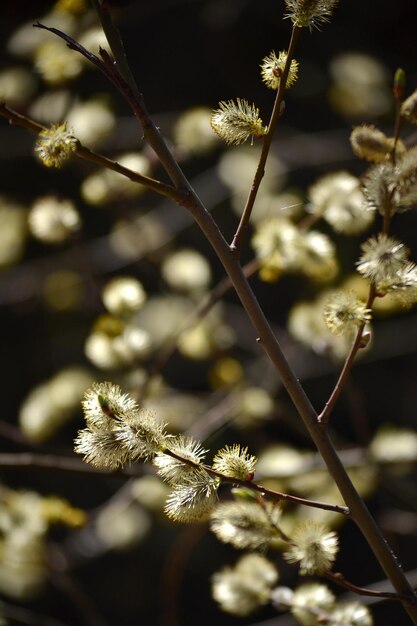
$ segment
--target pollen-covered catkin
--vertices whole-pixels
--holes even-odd
[[[38,156],[45,166],[60,168],[63,164],[72,154],[77,148],[77,140],[72,133],[72,129],[68,129],[66,121],[62,124],[52,124],[51,129],[46,129],[40,132],[38,139],[35,145],[35,152]]]
[[[151,460],[157,452],[161,451],[165,448],[168,437],[165,432],[165,425],[157,420],[151,412],[140,410],[135,401],[126,394],[123,394],[119,386],[108,382],[94,384],[85,394],[83,405],[87,428],[79,431],[75,443],[75,451],[83,455],[85,461],[99,467],[107,467],[111,469],[116,469],[129,461],[135,461],[140,458],[144,460]]]
[[[178,522],[193,523],[206,521],[213,509],[217,501],[217,491],[220,483],[219,479],[211,477],[203,468],[202,470],[192,472],[181,482],[175,485],[166,502],[165,511],[169,518]]]
[[[248,454],[248,448],[243,448],[238,444],[231,446],[226,446],[222,449],[218,451],[213,461],[213,468],[225,475],[233,478],[237,478],[241,480],[245,480],[251,477],[254,473],[257,460],[255,456]]]
[[[250,137],[261,137],[266,134],[267,130],[259,116],[259,110],[254,104],[250,105],[246,100],[238,98],[235,103],[233,100],[227,102],[223,101],[219,103],[219,108],[213,111],[211,118],[211,127],[216,134],[228,144],[238,145],[245,142]]]
[[[288,9],[286,17],[290,18],[294,25],[298,27],[308,27],[310,30],[314,27],[318,28],[323,22],[328,22],[338,1],[339,0],[285,0]]]
[[[338,538],[335,532],[329,530],[323,525],[312,520],[307,520],[296,527],[291,536],[291,545],[284,554],[284,558],[291,563],[299,563],[300,567],[300,572],[302,575],[313,574],[321,574],[329,570],[336,557],[338,550]]]
[[[215,573],[212,579],[212,593],[213,597],[223,610],[237,616],[244,617],[267,603],[270,599],[271,591],[278,579],[278,573],[274,565],[263,556],[255,553],[245,555],[238,560],[234,567],[226,567]]]
[[[329,297],[325,305],[323,313],[326,324],[331,333],[337,335],[349,335],[356,330],[363,324],[371,319],[371,311],[367,308],[365,303],[360,300],[352,290],[348,291],[341,290],[332,293]]]
[[[394,138],[387,137],[382,131],[371,125],[363,125],[354,127],[350,137],[350,141],[352,146],[353,152],[358,156],[372,162],[377,163],[385,162],[389,157],[391,152],[395,146],[396,155],[402,155],[405,151],[405,145],[400,139],[395,142]]]
[[[275,51],[272,51],[269,55],[264,58],[260,66],[262,79],[268,88],[276,90],[280,87],[281,80],[287,61],[287,51],[281,51],[277,57]],[[292,59],[290,64],[287,78],[285,86],[287,88],[291,87],[296,81],[298,77],[298,62],[294,59]]]
[[[280,536],[278,525],[281,515],[281,508],[268,503],[263,508],[258,502],[244,501],[236,502],[232,501],[218,504],[211,517],[211,529],[220,541],[231,544],[238,549],[265,549]]]

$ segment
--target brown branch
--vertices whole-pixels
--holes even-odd
[[[392,592],[379,591],[358,586],[351,582],[345,579],[342,573],[336,572],[327,572],[323,575],[328,579],[342,587],[359,595],[383,599],[392,600],[416,604],[417,600],[415,596],[409,596]]]
[[[37,21],[32,27],[45,30],[54,34],[65,41],[67,45],[67,47],[79,53],[83,56],[90,62],[96,66],[102,72],[107,74],[107,69],[105,63],[90,51],[88,50],[78,42],[68,35],[62,31],[53,27],[49,27]]]
[[[341,373],[334,389],[322,412],[319,416],[319,422],[323,424],[327,423],[330,415],[339,396],[345,385],[356,355],[361,345],[365,323],[358,328],[357,335],[346,360]],[[393,137],[394,141],[390,154],[391,163],[395,166],[396,162],[396,150],[400,135],[403,119],[401,115],[402,91],[393,90],[396,103],[396,110]],[[385,208],[381,233],[388,235],[393,212],[391,202],[388,202]],[[369,290],[366,308],[371,309],[376,296],[376,289],[375,284],[371,283]],[[391,201],[395,192],[395,187],[390,194]]]
[[[252,623],[250,626],[294,626],[294,621],[292,617],[287,614],[280,616],[276,616],[273,618],[265,621]],[[373,605],[385,599],[383,598],[372,596],[362,596],[362,603],[366,605]],[[382,587],[388,587],[389,583],[386,579],[370,584],[369,589],[372,591]],[[406,572],[407,577],[413,584],[417,584],[417,570],[413,569]],[[345,593],[337,599],[343,601],[351,601],[353,596],[349,593]],[[283,604],[279,603],[277,609],[283,609]],[[285,605],[288,609],[291,605]]]
[[[180,455],[175,453],[168,449],[164,449],[164,453],[188,465],[197,469],[202,469],[211,475],[218,478],[223,482],[239,486],[256,492],[262,495],[266,495],[273,500],[278,501],[284,500],[300,505],[327,510],[349,516],[350,513],[347,507],[307,499],[266,488],[250,480],[244,480],[224,475],[220,472],[206,465],[197,463],[185,458]]]
[[[289,536],[288,536],[276,522],[273,518],[271,511],[267,506],[263,496],[263,494],[259,494],[258,499],[259,504],[262,508],[271,526],[276,530],[279,535],[281,540],[289,544],[293,545],[293,543]]]
[[[98,468],[88,464],[76,458],[47,455],[26,452],[24,453],[0,453],[0,468],[21,469],[57,470],[84,474],[88,473],[92,474],[119,475],[123,477],[130,476],[142,476],[142,470],[136,466],[126,466],[117,472],[104,468]],[[235,484],[269,496],[275,500],[287,500],[299,504],[336,512],[348,515],[349,511],[346,507],[324,503],[282,493],[263,487],[252,482],[228,477],[207,466],[199,465],[166,449],[165,453],[185,463],[197,468],[202,468],[212,475],[220,478],[224,482]]]
[[[356,336],[349,353],[346,359],[336,384],[324,408],[318,417],[319,424],[326,425],[328,422],[331,414],[337,401],[345,386],[356,356],[359,350],[362,347],[363,335],[365,327],[365,323],[362,323],[357,332]],[[367,300],[366,307],[367,309],[371,309],[376,296],[376,290],[374,284],[371,284]]]
[[[296,26],[293,26],[292,32],[285,65],[277,92],[269,124],[267,133],[264,138],[260,157],[254,179],[238,226],[230,247],[236,256],[239,257],[243,240],[247,230],[253,208],[262,179],[264,175],[266,163],[275,131],[281,112],[281,108],[291,63],[294,57],[294,53],[299,36],[302,29]]]
[[[169,185],[162,182],[138,173],[106,157],[87,148],[77,141],[77,146],[75,151],[75,155],[82,159],[93,163],[100,166],[114,171],[126,177],[132,181],[138,183],[155,192],[171,199],[175,202],[181,205],[184,199],[184,194]],[[10,124],[19,126],[38,134],[47,129],[34,120],[8,107],[4,102],[0,102],[0,115],[8,120]]]
[[[116,80],[107,74],[131,107],[133,112],[143,131],[144,138],[154,150],[176,188],[191,191],[190,185],[188,181],[161,134],[159,128],[155,125],[148,112],[142,95],[138,88],[126,58],[122,40],[119,32],[112,21],[110,9],[98,0],[91,0],[111,49],[114,59],[113,69],[118,73],[120,79]]]
[[[331,413],[345,385],[357,353],[361,346],[365,324],[364,322],[359,328],[355,339],[335,387],[331,395],[318,419],[321,424],[327,424]],[[396,162],[396,149],[400,134],[402,122],[401,109],[401,98],[396,96],[396,112],[393,136],[394,140],[392,149],[390,153],[391,162],[394,166]],[[385,208],[381,233],[388,235],[392,214],[392,207],[391,202],[388,202]],[[371,310],[377,294],[375,284],[371,283],[368,294],[366,308]],[[390,198],[392,199],[395,192],[395,188],[391,191]]]

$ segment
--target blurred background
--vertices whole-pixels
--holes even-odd
[[[0,120],[0,290],[2,410],[0,428],[3,453],[30,453],[74,459],[72,440],[83,423],[80,408],[81,393],[94,380],[111,380],[154,407],[176,432],[185,431],[202,439],[213,452],[225,444],[240,442],[262,458],[260,476],[276,488],[336,501],[335,488],[324,472],[292,407],[258,345],[237,299],[229,292],[196,332],[187,334],[170,354],[170,340],[204,297],[225,275],[201,233],[182,208],[106,175],[90,163],[75,160],[61,169],[46,169],[33,153],[35,137]],[[84,528],[53,527],[19,564],[0,563],[0,586],[8,624],[162,626],[251,624],[279,626],[296,622],[265,607],[257,616],[239,620],[220,611],[210,596],[210,575],[238,558],[235,550],[218,542],[205,525],[183,526],[168,521],[161,512],[166,493],[149,469],[133,468],[114,476],[60,470],[7,466],[1,459],[4,513],[10,517],[10,493],[58,494],[90,515]],[[150,112],[227,239],[231,241],[256,165],[257,145],[225,150],[208,128],[209,113],[220,101],[240,97],[256,103],[266,124],[274,96],[262,83],[258,66],[268,53],[288,48],[290,20],[283,20],[284,2],[273,0],[140,0],[112,9],[124,39],[127,55]],[[286,110],[279,125],[262,194],[255,209],[254,224],[277,212],[297,221],[309,213],[309,188],[320,176],[341,170],[360,177],[367,165],[354,156],[348,143],[352,126],[366,121],[393,135],[395,106],[391,93],[392,76],[398,67],[405,69],[408,95],[417,88],[417,7],[413,0],[342,0],[331,21],[319,30],[303,32],[297,50],[299,80],[286,96]],[[406,570],[415,568],[417,518],[415,464],[417,312],[393,305],[381,308],[376,317],[372,345],[356,366],[335,414],[334,435],[377,519]],[[1,20],[0,100],[47,126],[66,120],[84,144],[137,170],[165,179],[124,101],[105,78],[48,33],[32,29],[35,21],[64,30],[95,52],[103,43],[94,13],[80,1],[6,3]],[[313,329],[303,345],[300,336],[286,329],[289,313],[299,301],[315,302],[324,286],[302,275],[285,275],[276,282],[264,281],[252,270],[251,283],[315,407],[323,407],[341,367],[340,352]],[[367,585],[384,577],[357,530],[349,523],[341,529],[342,550],[336,566],[358,584]],[[378,229],[375,223],[358,236],[348,237],[323,223],[318,228],[333,240],[341,270],[329,284],[338,286],[353,273],[361,242]],[[103,298],[103,288],[118,275],[132,277],[135,303],[127,313]],[[391,232],[410,247],[412,260],[417,258],[416,213],[412,210],[394,220]],[[393,602],[375,606],[375,624],[407,624],[406,616]],[[295,570],[281,562],[283,585],[296,584]],[[30,497],[16,514],[17,523],[31,513]],[[367,468],[363,451],[371,444],[376,463]],[[291,454],[301,454],[299,470],[287,471]],[[404,126],[402,136],[413,146],[416,142],[412,126]],[[308,464],[315,469],[313,485],[302,485]],[[7,543],[7,524],[2,522],[0,562]],[[248,264],[254,255],[248,240],[241,261]]]

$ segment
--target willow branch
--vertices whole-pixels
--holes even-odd
[[[294,57],[294,53],[301,29],[300,27],[293,26],[292,32],[285,65],[277,92],[267,132],[264,138],[260,157],[254,179],[237,229],[232,241],[230,248],[239,257],[243,239],[248,226],[255,201],[265,170],[266,163],[275,131],[280,115],[287,80],[291,63]]]
[[[97,474],[114,475],[115,471],[104,468],[98,468],[88,464],[76,458],[47,455],[26,452],[24,453],[0,453],[0,467],[4,469],[32,469],[57,470],[84,474],[88,473]],[[212,475],[218,477],[224,482],[232,483],[269,496],[275,500],[287,500],[295,503],[331,511],[348,515],[349,511],[346,507],[324,503],[282,493],[263,487],[252,482],[228,477],[207,466],[196,464],[166,449],[165,453],[170,455],[184,463],[191,465],[197,468],[202,468]],[[141,476],[143,472],[135,470],[133,466],[128,466],[118,471],[121,476]]]
[[[221,478],[222,482],[234,484],[254,491],[268,497],[272,500],[279,501],[288,501],[298,505],[330,511],[348,516],[351,514],[347,507],[304,498],[270,489],[251,481],[247,481],[228,477],[223,475],[219,472],[216,472],[209,467],[205,467],[206,471],[211,474]]]
[[[114,475],[115,471],[104,468],[98,468],[85,463],[79,459],[52,455],[44,455],[26,452],[24,453],[0,453],[0,467],[14,469],[32,469],[57,470],[84,474],[88,473],[97,474]],[[274,500],[286,500],[294,503],[344,514],[349,515],[347,507],[310,500],[269,489],[252,482],[226,476],[208,466],[197,464],[166,449],[164,453],[187,464],[197,468],[206,470],[209,474],[219,478],[224,482],[238,485],[268,496]],[[119,474],[123,476],[141,476],[143,472],[135,470],[134,466],[128,467],[119,470]]]
[[[393,139],[394,139],[392,148],[390,154],[390,158],[393,165],[396,166],[397,145],[400,138],[400,134],[403,121],[403,118],[401,114],[401,109],[405,93],[404,86],[405,88],[405,74],[400,68],[395,72],[392,91],[396,104],[396,112]]]
[[[87,148],[78,141],[75,153],[77,157],[116,172],[126,177],[132,181],[140,184],[148,189],[171,199],[178,204],[182,204],[184,195],[173,187],[162,182],[138,173],[106,157]],[[42,131],[48,130],[44,126],[32,119],[8,107],[4,102],[0,102],[0,115],[8,120],[10,124],[22,127],[39,135]]]
[[[333,391],[318,419],[320,423],[325,424],[328,422],[331,413],[346,383],[357,353],[362,346],[363,332],[364,334],[365,323],[362,323],[358,329],[356,337],[342,369],[341,373]],[[400,133],[402,121],[401,110],[401,102],[400,98],[396,98],[396,115],[394,129],[394,141],[390,156],[392,164],[395,165],[396,159],[396,148]],[[383,216],[382,233],[388,235],[392,214],[391,202],[388,202]],[[366,308],[371,310],[376,296],[376,287],[374,283],[371,283],[368,294]],[[394,196],[395,188],[391,192],[391,198]]]
[[[101,154],[83,146],[81,142],[77,141],[77,146],[75,152],[76,156],[85,161],[87,161],[121,174],[133,182],[141,185],[172,200],[178,204],[182,204],[184,199],[184,195],[172,186],[139,173]],[[25,128],[39,135],[42,131],[46,130],[45,126],[7,106],[4,102],[0,102],[0,115],[8,120],[11,124]]]
[[[409,602],[410,598],[401,594],[390,592],[379,591],[358,586],[348,580],[340,573],[327,572],[323,575],[328,579],[342,587],[359,595],[382,599]]]
[[[126,99],[132,108],[133,112],[143,131],[144,138],[151,146],[159,158],[171,180],[177,188],[187,188],[189,184],[179,165],[167,145],[158,128],[149,115],[142,95],[139,90],[128,63],[124,50],[123,43],[118,30],[114,25],[108,5],[103,3],[99,0],[91,0],[112,51],[114,67],[122,80],[119,85],[115,83],[121,93]]]
[[[343,367],[336,384],[324,408],[318,417],[318,421],[323,425],[327,424],[336,403],[345,386],[356,356],[358,352],[363,346],[363,336],[365,327],[365,323],[362,323],[358,329],[356,336],[349,353],[344,363]],[[376,296],[375,286],[371,284],[367,300],[366,307],[367,309],[371,309]]]
[[[271,619],[265,621],[253,623],[249,626],[293,626],[294,622],[291,616],[284,614],[286,615],[277,616]],[[381,602],[385,598],[380,598],[373,596],[363,596],[362,604],[371,605]],[[386,579],[370,584],[369,589],[371,590],[375,590],[381,587],[388,587],[389,583]],[[415,584],[417,581],[417,570],[413,569],[406,572],[408,579]],[[350,593],[346,593],[340,596],[340,601],[352,601],[352,596]],[[289,609],[291,605],[284,605]],[[282,609],[282,606],[276,608]]]
[[[185,464],[198,469],[203,469],[209,474],[220,479],[222,483],[227,483],[242,487],[254,491],[275,501],[289,501],[299,505],[307,506],[331,511],[349,516],[349,509],[346,507],[303,498],[269,489],[249,480],[243,480],[238,478],[227,476],[209,466],[194,462],[168,449],[164,449],[164,453],[180,461]]]

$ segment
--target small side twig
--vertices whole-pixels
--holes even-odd
[[[239,258],[243,240],[246,233],[255,201],[264,173],[266,164],[276,127],[280,116],[284,93],[291,63],[294,57],[294,53],[301,29],[300,27],[294,26],[292,32],[285,65],[276,96],[273,109],[268,127],[268,131],[264,138],[260,157],[254,179],[239,223],[237,229],[230,246],[231,251]]]
[[[410,597],[400,593],[379,591],[359,586],[347,580],[342,573],[336,572],[327,572],[323,575],[328,579],[342,587],[359,595],[372,597],[382,599],[406,602],[416,604],[417,600],[414,596]]]
[[[243,480],[225,475],[207,465],[196,463],[177,454],[168,449],[164,449],[164,453],[182,462],[198,469],[203,469],[212,476],[219,478],[222,482],[240,486],[258,493],[264,496],[269,496],[272,500],[279,501],[283,500],[292,502],[296,504],[327,510],[349,516],[350,512],[348,507],[326,503],[314,500],[311,500],[266,488],[250,480]]]
[[[127,476],[142,476],[142,472],[139,466],[127,466],[116,472],[103,468],[98,468],[85,463],[78,459],[24,452],[26,453],[0,453],[0,467],[4,469],[43,469],[48,470],[52,469],[84,474],[98,474]],[[310,500],[275,491],[261,486],[252,482],[228,477],[207,466],[198,465],[166,449],[165,453],[185,463],[204,469],[209,473],[219,478],[224,482],[236,484],[269,496],[276,500],[287,500],[299,504],[336,512],[348,515],[350,510],[346,507]]]
[[[361,346],[365,324],[364,322],[359,328],[355,339],[335,387],[327,403],[318,418],[319,423],[323,424],[327,424],[331,413],[345,385],[357,353]],[[402,89],[397,90],[393,90],[396,103],[396,114],[394,127],[393,146],[390,154],[390,158],[393,165],[396,163],[396,149],[400,134],[402,123],[401,109],[402,95]],[[388,202],[384,211],[381,233],[388,236],[392,215],[391,206],[391,202]],[[371,283],[369,290],[366,306],[367,309],[371,309],[377,294],[375,283]],[[391,198],[394,196],[395,188],[391,192]]]
[[[397,156],[397,145],[400,138],[400,134],[403,121],[401,113],[401,108],[403,97],[403,88],[396,89],[394,85],[393,91],[396,107],[393,140],[393,145],[390,154],[390,159],[393,166],[396,166]],[[383,224],[382,233],[388,234],[389,229],[392,217],[392,215],[390,203],[387,203],[383,217]],[[395,191],[395,187],[391,192],[391,198]]]
[[[91,150],[83,145],[78,140],[75,155],[82,159],[93,163],[100,166],[114,171],[126,177],[132,181],[138,183],[155,192],[171,199],[178,204],[182,204],[184,200],[184,194],[170,185],[138,173],[105,156]],[[0,102],[0,115],[8,120],[10,124],[25,128],[39,135],[41,132],[46,130],[46,128],[34,120],[8,107],[4,102]]]
[[[318,422],[323,425],[327,425],[331,414],[337,401],[345,386],[348,377],[352,368],[357,353],[362,346],[363,335],[365,326],[364,322],[358,329],[356,336],[349,353],[346,359],[341,372],[334,388],[322,412],[318,416]],[[376,296],[376,290],[374,284],[371,284],[367,300],[366,306],[367,310],[371,308]]]
[[[258,502],[262,508],[269,522],[273,528],[277,531],[279,535],[281,540],[288,544],[294,544],[290,538],[274,520],[270,512],[262,495],[260,494],[258,497]]]
[[[144,140],[150,144],[163,165],[166,172],[177,189],[190,190],[188,181],[161,134],[160,130],[154,123],[147,110],[143,96],[139,90],[128,63],[120,34],[113,22],[109,8],[99,0],[91,0],[93,4],[112,52],[114,59],[113,69],[118,72],[121,80],[117,81],[109,73],[105,72],[128,102],[143,131]]]

